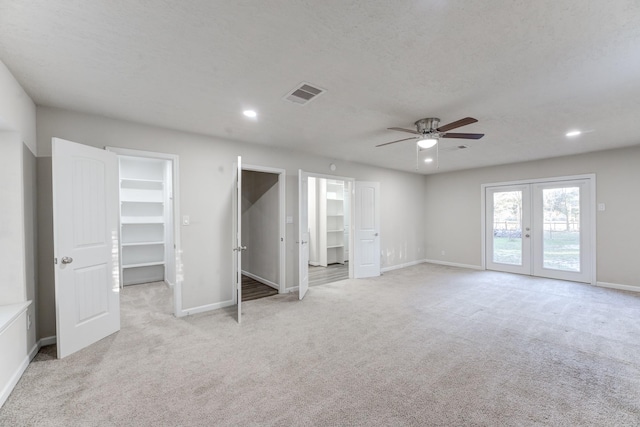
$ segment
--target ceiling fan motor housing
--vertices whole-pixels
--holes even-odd
[[[416,121],[415,124],[419,133],[426,134],[435,132],[438,127],[440,122],[440,118],[426,118]]]

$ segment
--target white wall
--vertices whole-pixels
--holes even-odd
[[[252,274],[270,283],[279,285],[279,250],[280,246],[279,225],[279,199],[278,174],[249,171],[243,171],[242,176],[242,244],[248,248],[242,255],[242,270]]]
[[[640,286],[640,269],[638,243],[640,236],[640,222],[637,218],[640,211],[640,201],[638,186],[640,182],[640,146],[544,160],[427,176],[426,181],[426,198],[428,202],[425,212],[427,259],[476,266],[481,266],[481,184],[592,173],[596,174],[597,188],[596,203],[605,203],[605,212],[597,212],[597,281],[623,285]],[[440,255],[443,249],[446,256]]]
[[[414,261],[424,258],[424,234],[422,230],[425,188],[423,176],[319,157],[274,148],[219,139],[46,107],[38,107],[38,148],[40,156],[51,156],[51,137],[58,137],[98,147],[111,146],[179,154],[180,172],[180,210],[182,215],[189,215],[191,224],[181,229],[183,273],[183,309],[232,301],[232,236],[231,207],[234,172],[233,166],[237,155],[243,155],[243,163],[286,169],[286,213],[296,219],[293,224],[286,224],[286,286],[291,288],[297,285],[297,168],[321,174],[330,173],[329,165],[334,162],[337,166],[336,174],[363,180],[381,182],[381,222],[382,266],[391,266]],[[52,253],[51,241],[43,236],[39,241],[44,256]],[[50,206],[40,206],[44,225],[50,222]],[[40,284],[51,287],[52,279],[41,276]],[[40,183],[42,191],[49,191],[50,181]],[[47,169],[51,166],[38,161],[39,168]],[[51,294],[51,290],[42,290],[42,294]],[[39,194],[39,200],[44,201],[47,197]],[[51,306],[55,303],[51,300],[45,303]]]
[[[20,135],[16,132],[1,132],[0,137],[0,182],[4,184],[0,186],[0,234],[0,294],[0,305],[22,302],[26,300],[25,261],[25,245],[24,226],[25,222],[23,200],[23,167],[22,163],[23,145],[20,140]]]
[[[22,303],[36,298],[36,249],[35,245],[37,230],[35,219],[36,209],[35,189],[36,173],[36,109],[35,105],[6,67],[0,62],[0,201],[0,282],[0,312],[6,310],[9,304]],[[8,395],[26,367],[36,348],[35,304],[30,304],[25,312],[0,334],[0,353],[2,357],[0,380],[0,405]],[[0,330],[6,325],[0,324]],[[29,327],[28,317],[32,322]]]
[[[14,131],[19,133],[21,141],[28,146],[32,153],[36,154],[36,106],[3,63],[0,61],[0,129]]]

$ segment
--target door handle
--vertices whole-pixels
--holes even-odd
[[[304,241],[296,241],[296,243],[298,243],[305,244],[309,242],[302,240]]]
[[[73,258],[65,256],[63,258],[62,256],[61,263],[64,264],[69,264],[73,262]]]
[[[531,236],[529,234],[525,234],[525,238],[526,236],[527,238]]]
[[[246,251],[247,249],[247,247],[245,246],[240,246],[236,248],[233,248],[233,251]]]
[[[379,234],[380,233],[376,233],[373,235],[377,237]]]

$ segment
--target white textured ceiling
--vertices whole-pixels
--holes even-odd
[[[547,0],[418,0],[343,0],[183,1],[105,0],[0,0],[0,57],[38,105],[53,106],[241,141],[276,146],[415,172],[415,146],[412,140],[377,149],[373,146],[405,136],[386,127],[413,127],[413,122],[424,117],[440,117],[443,124],[471,115],[480,121],[455,131],[486,133],[481,141],[441,140],[440,171],[515,162],[639,144],[640,96],[640,0]],[[304,80],[328,91],[303,107],[284,101],[282,97]],[[240,112],[249,106],[259,112],[258,120],[247,120]],[[593,131],[569,140],[563,134],[574,128]],[[421,165],[420,173],[433,173],[435,166]],[[465,150],[449,150],[462,142],[470,147]]]

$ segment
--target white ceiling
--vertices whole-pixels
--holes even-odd
[[[95,0],[0,0],[0,57],[38,105],[53,106],[257,144],[273,145],[396,169],[415,171],[415,142],[408,141],[377,149],[375,145],[411,135],[385,130],[393,126],[411,128],[420,117],[440,117],[442,125],[470,115],[480,121],[455,131],[486,133],[481,141],[441,140],[440,171],[515,162],[639,144],[637,123],[640,118],[640,1],[632,0],[587,1],[583,0],[415,0],[297,0],[230,1],[194,0]],[[304,80],[328,91],[304,107],[283,100],[283,96]],[[563,134],[575,128],[592,131],[570,140]],[[249,107],[259,111],[257,120],[246,119],[240,112]],[[434,173],[435,165],[421,164],[420,173]],[[450,150],[463,142],[470,147],[465,150]]]

